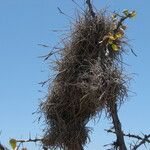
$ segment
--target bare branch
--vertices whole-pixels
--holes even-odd
[[[43,47],[48,48],[50,46],[43,44],[38,44],[38,45]]]
[[[94,18],[95,16],[95,11],[94,13],[93,8],[90,0],[86,0],[86,2],[88,6],[90,15]]]
[[[150,143],[150,139],[148,138],[150,138],[150,134],[148,135],[145,134],[144,137],[142,137],[138,135],[130,134],[131,133],[127,134],[123,133],[123,136],[136,139],[141,142],[138,142],[134,143],[134,147],[132,143],[132,147],[133,146],[132,150],[136,150],[142,145],[146,143]],[[108,130],[104,130],[110,133],[112,133],[116,134],[116,132],[110,129]]]
[[[74,20],[75,19],[65,13],[58,7],[57,8],[60,14],[64,14],[63,15]]]
[[[114,104],[114,106],[112,106],[111,110],[111,114],[112,118],[115,131],[115,132],[117,139],[116,143],[118,147],[122,150],[127,150],[124,139],[123,132],[122,130],[120,121],[118,115],[117,108],[117,104]]]
[[[17,143],[27,143],[34,142],[34,143],[38,142],[42,142],[44,140],[42,139],[38,139],[40,138],[30,139],[32,138],[25,140],[16,140]]]
[[[86,11],[74,0],[71,1],[76,5],[84,12]]]
[[[52,79],[50,78],[46,79],[48,80],[42,81],[39,83],[42,87]]]
[[[148,135],[144,135],[144,137],[139,144],[135,145],[132,150],[137,150],[139,147],[147,142],[150,143],[149,137],[150,139],[150,134]]]
[[[134,55],[135,56],[137,57],[137,55],[133,50],[132,48],[130,49],[131,51]]]
[[[43,56],[39,56],[39,58],[44,58],[44,61],[49,60],[47,59],[55,53],[51,51],[49,53]]]

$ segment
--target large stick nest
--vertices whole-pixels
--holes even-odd
[[[61,51],[61,55],[60,59],[57,64],[57,70],[58,74],[53,81],[53,86],[49,89],[47,98],[45,102],[41,103],[41,109],[44,114],[47,126],[43,142],[44,145],[51,148],[55,148],[59,147],[68,150],[76,150],[85,145],[89,137],[89,128],[86,127],[87,122],[94,117],[104,109],[109,112],[111,106],[115,103],[121,104],[125,95],[126,97],[127,90],[126,83],[126,79],[122,72],[121,63],[122,65],[121,57],[124,50],[123,47],[118,51],[114,51],[111,46],[106,46],[106,43],[101,42],[108,33],[112,32],[114,25],[110,18],[105,16],[104,12],[97,13],[95,17],[91,17],[87,11],[85,14],[78,18],[71,29],[71,33],[69,37],[65,43],[64,42],[64,47]],[[122,47],[123,38],[116,41]]]

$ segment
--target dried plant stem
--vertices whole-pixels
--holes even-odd
[[[117,139],[117,146],[118,146],[120,150],[127,150],[124,139],[124,135],[123,134],[121,125],[118,114],[117,109],[117,104],[114,104],[113,108],[111,110],[111,116],[113,121],[114,129],[115,127],[115,132]]]

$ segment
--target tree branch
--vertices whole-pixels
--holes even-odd
[[[95,11],[94,13],[93,8],[90,0],[86,0],[86,2],[88,6],[90,15],[94,18],[95,16]]]
[[[132,150],[137,150],[139,147],[147,142],[150,143],[150,139],[149,141],[150,135],[144,135],[144,137],[141,141],[141,142],[138,143],[140,144],[135,145]]]
[[[0,143],[0,150],[10,150],[8,148],[4,146]]]
[[[116,144],[117,142],[117,146],[118,146],[120,150],[127,150],[124,139],[124,136],[122,130],[120,121],[118,115],[117,108],[117,104],[114,104],[114,106],[112,106],[111,110],[111,114],[113,122],[114,128],[115,128],[115,132],[117,139]]]
[[[35,138],[35,139],[22,140],[16,140],[18,144],[19,143],[25,143],[33,142],[37,143],[35,142],[40,142],[44,139]]]
[[[0,144],[0,150],[5,150],[4,146],[3,148],[3,145]]]
[[[125,20],[131,16],[130,12],[128,15],[122,16],[116,13],[114,14],[120,17],[120,20],[118,21],[116,29],[113,31],[116,33],[122,25]]]
[[[150,143],[150,139],[148,138],[150,138],[150,134],[148,135],[145,134],[144,137],[142,137],[138,135],[130,134],[131,133],[127,134],[123,133],[123,136],[136,139],[139,141],[141,141],[133,147],[132,150],[136,150],[142,145],[146,143]],[[116,134],[116,132],[110,129],[105,131],[107,131],[107,132]]]

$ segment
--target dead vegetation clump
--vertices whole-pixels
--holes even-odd
[[[58,147],[67,150],[81,150],[86,143],[89,138],[89,133],[90,129],[86,126],[89,120],[94,117],[104,109],[108,112],[113,111],[111,106],[117,103],[121,104],[123,102],[123,98],[127,95],[126,81],[126,77],[123,75],[121,65],[122,64],[121,57],[123,53],[124,49],[122,47],[123,41],[123,37],[119,38],[113,39],[113,41],[119,48],[119,50],[113,47],[112,43],[107,41],[111,39],[110,35],[116,33],[115,26],[117,29],[118,22],[113,21],[102,12],[98,13],[93,17],[87,12],[76,20],[71,30],[71,34],[61,50],[61,57],[57,64],[57,71],[58,73],[54,79],[52,88],[49,89],[48,94],[46,101],[41,104],[41,110],[44,114],[47,126],[47,128],[45,131],[45,136],[43,142],[44,145],[51,148],[56,148]]]

